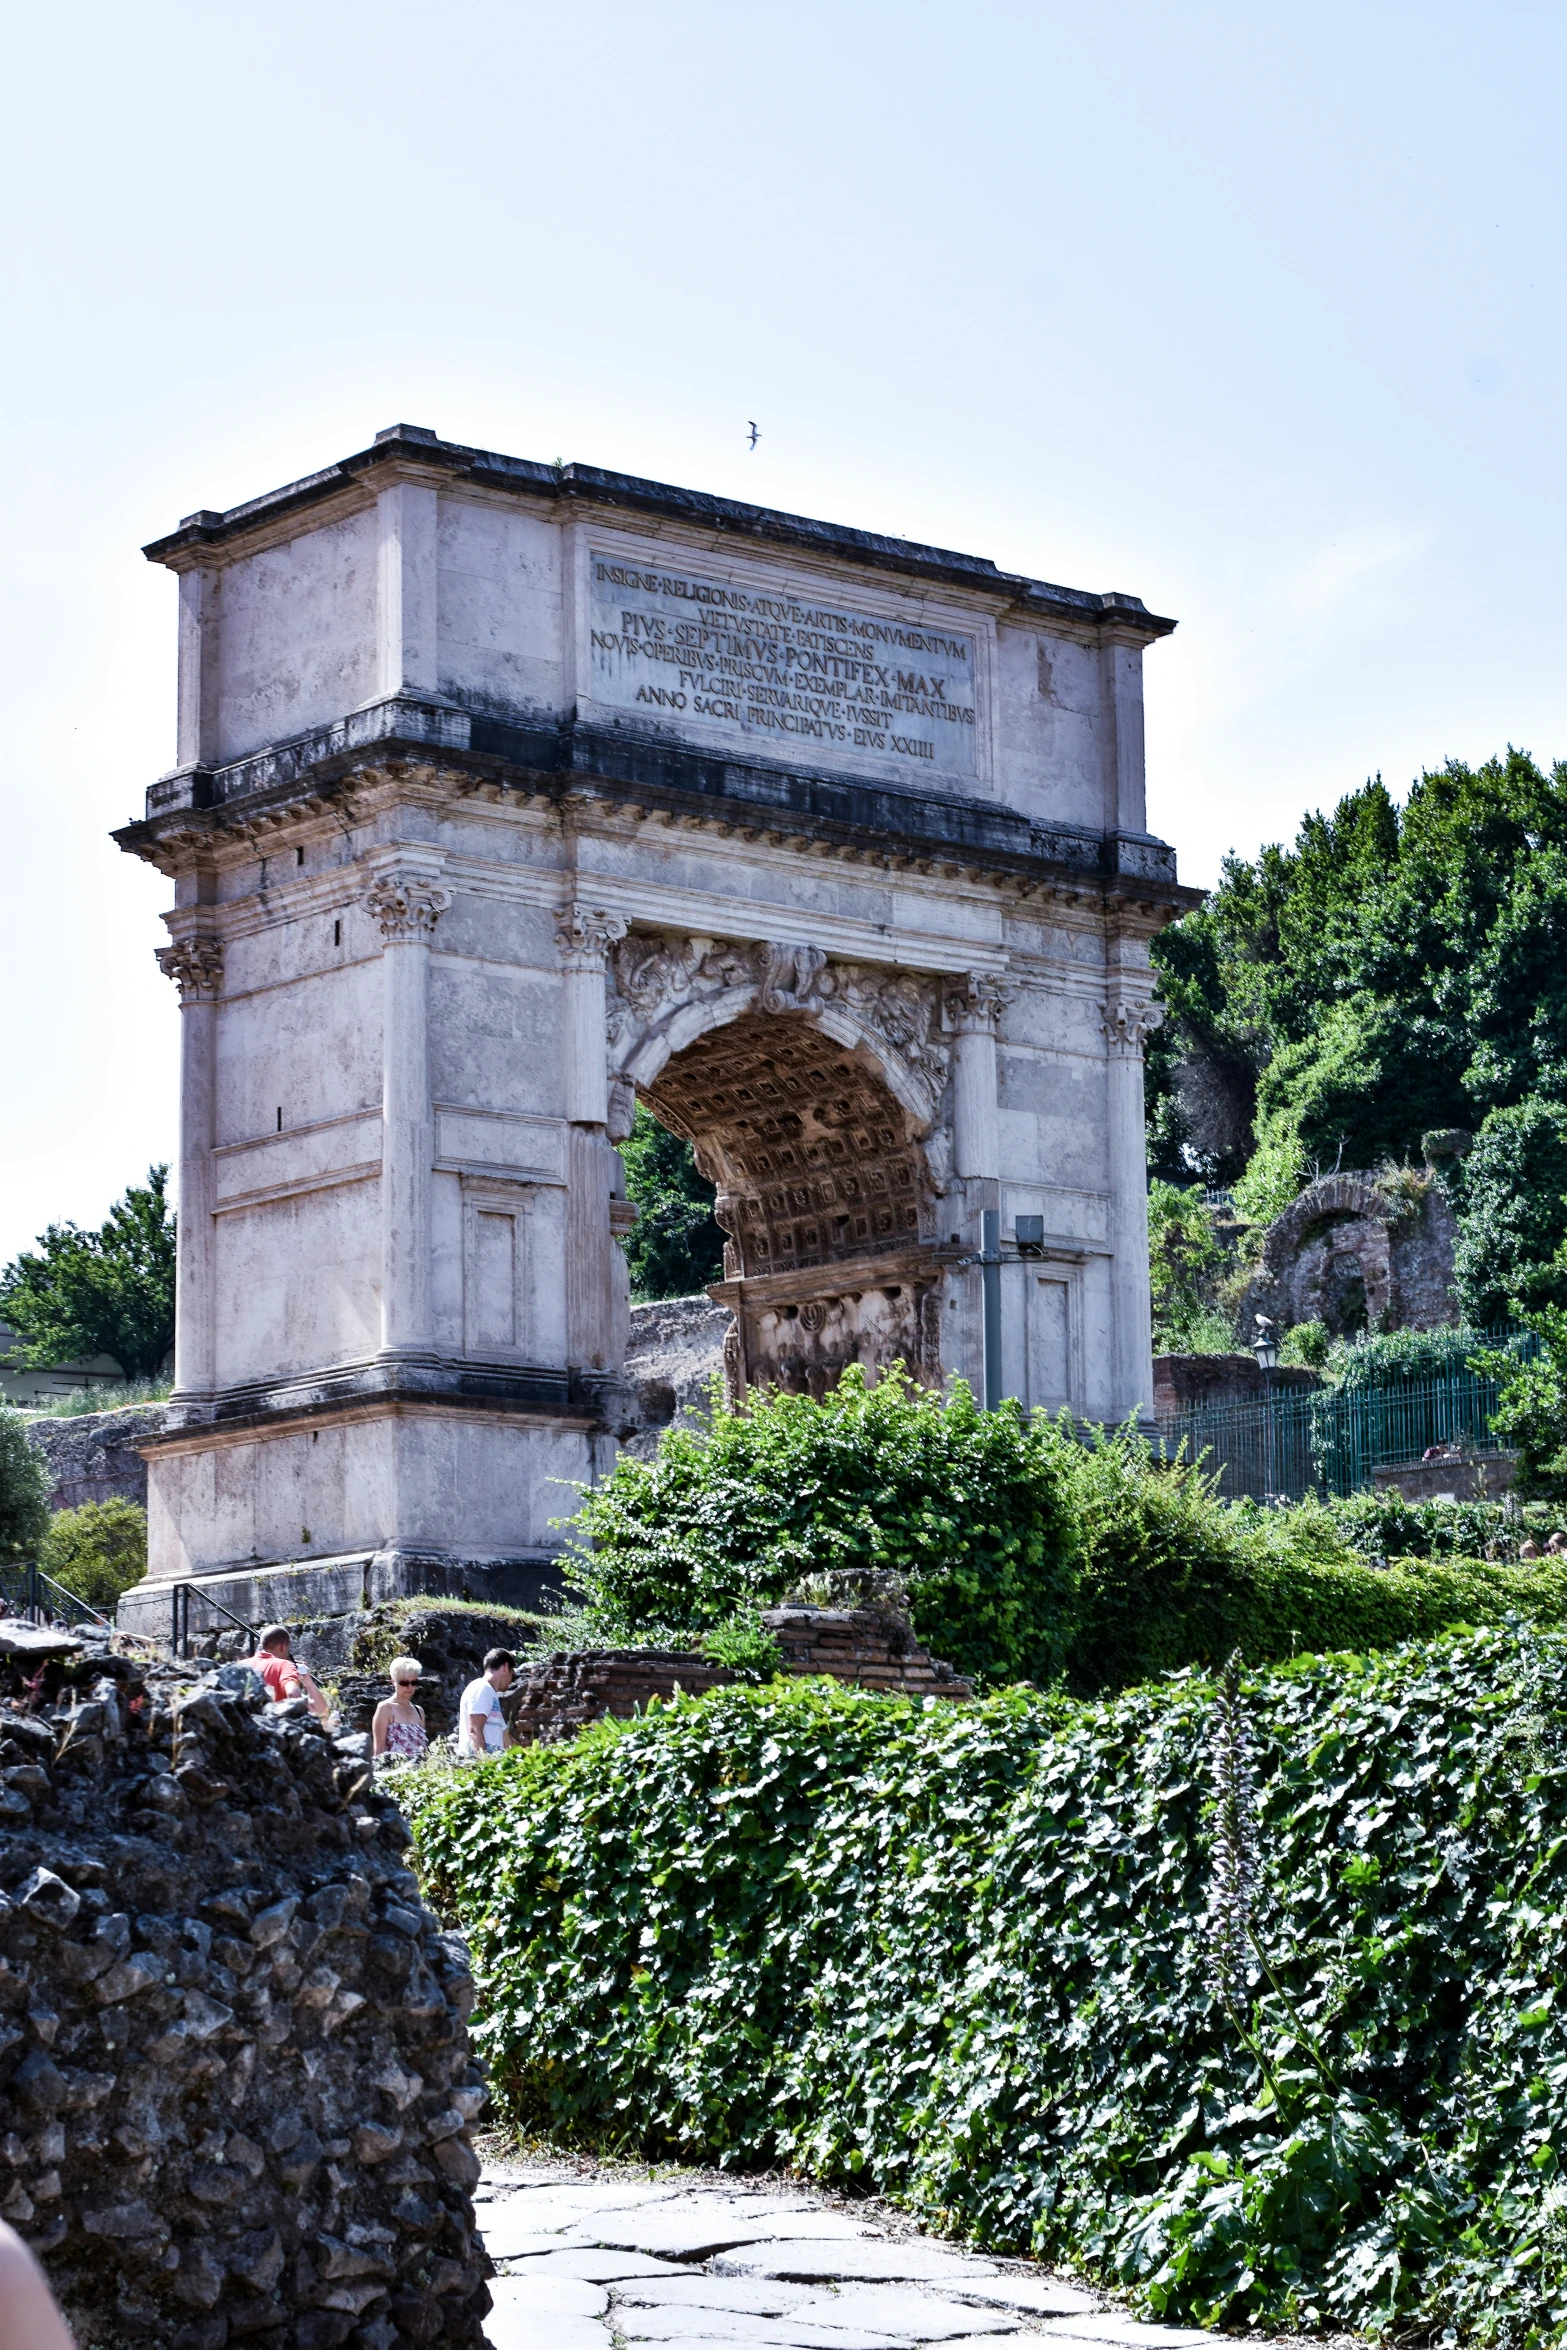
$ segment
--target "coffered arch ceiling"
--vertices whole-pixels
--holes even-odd
[[[660,1121],[694,1144],[700,1166],[719,1191],[715,1212],[745,1278],[824,1267],[909,1246],[930,1235],[934,1203],[925,1157],[906,1113],[873,1065],[827,1035],[808,1016],[753,1012],[704,1035],[668,1060],[644,1096]]]

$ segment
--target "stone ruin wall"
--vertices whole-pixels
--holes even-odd
[[[299,1707],[270,1708],[179,1667],[139,1668],[107,1653],[88,1658],[45,1713],[20,1710],[13,1657],[0,1718],[0,2210],[39,2253],[79,2341],[209,2350],[252,2340],[267,2350],[399,2350],[403,2344],[478,2350],[488,2294],[471,2201],[479,2166],[468,2136],[486,2092],[465,2031],[473,1990],[464,1949],[420,1903],[398,1808],[371,1785],[361,1754],[335,1744]]]
[[[629,1649],[560,1653],[524,1672],[509,1712],[515,1734],[527,1744],[569,1739],[590,1722],[606,1717],[628,1718],[655,1702],[668,1703],[678,1694],[694,1698],[737,1679],[730,1670],[688,1652]],[[948,1664],[926,1654],[905,1618],[886,1608],[837,1608],[790,1605],[764,1612],[761,1619],[783,1650],[785,1669],[794,1675],[824,1675],[875,1694],[941,1697],[955,1702],[972,1698],[972,1686]]]

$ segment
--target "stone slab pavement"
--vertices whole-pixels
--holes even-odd
[[[1213,2339],[1200,2331],[1139,2323],[1092,2291],[1016,2261],[989,2259],[905,2229],[877,2207],[846,2206],[771,2181],[749,2185],[702,2174],[520,2160],[487,2162],[477,2193],[478,2218],[497,2271],[486,2331],[491,2350],[636,2350],[718,2350],[910,2350],[923,2343],[954,2350],[1036,2350],[1052,2339],[1068,2350],[1190,2350]]]

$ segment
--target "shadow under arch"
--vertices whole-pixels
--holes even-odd
[[[757,1384],[821,1394],[855,1361],[874,1374],[900,1357],[918,1378],[939,1385],[945,1252],[937,1248],[937,1194],[923,1141],[933,1123],[929,1091],[844,1009],[830,1003],[763,1011],[755,989],[744,1003],[687,1005],[633,1055],[625,1070],[654,1116],[693,1145],[701,1172],[717,1187],[716,1218],[727,1236],[724,1279],[709,1291],[736,1314],[725,1357],[732,1401]]]

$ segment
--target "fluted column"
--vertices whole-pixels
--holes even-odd
[[[1108,1053],[1107,1096],[1112,1304],[1116,1417],[1152,1409],[1151,1303],[1148,1260],[1147,1161],[1144,1110],[1143,1057],[1147,1036],[1163,1022],[1163,1008],[1142,996],[1116,994],[1101,1006]]]
[[[556,927],[563,979],[562,1037],[565,1107],[568,1125],[568,1177],[566,1297],[569,1360],[572,1367],[595,1371],[619,1369],[614,1361],[614,1243],[610,1229],[611,1147],[605,1135],[609,1104],[606,1020],[606,978],[609,950],[627,933],[623,918],[580,900],[567,906]]]
[[[176,1280],[175,1396],[209,1395],[216,1383],[214,1335],[214,1236],[211,1156],[216,1136],[216,1024],[223,969],[223,949],[217,937],[203,933],[180,940],[158,952],[159,967],[178,984],[181,1006],[180,1154]]]
[[[954,1166],[960,1178],[996,1181],[1000,1171],[996,1032],[1000,1012],[1010,993],[990,974],[971,973],[945,994],[946,1023],[954,1035]]]
[[[430,942],[436,922],[452,901],[452,892],[438,885],[430,870],[398,865],[379,874],[366,892],[365,905],[380,925],[383,943],[383,1071],[381,1352],[387,1356],[426,1353],[433,1349],[430,1276],[433,1125],[430,1093],[428,995]]]

